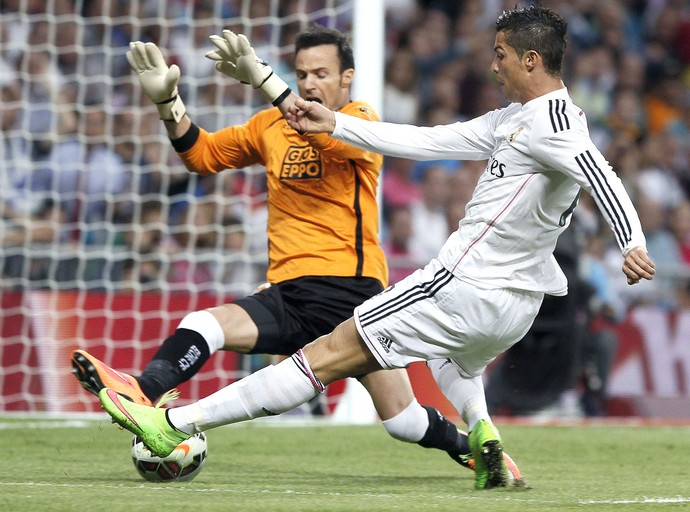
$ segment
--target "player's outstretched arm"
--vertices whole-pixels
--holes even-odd
[[[622,269],[623,273],[626,275],[628,284],[633,285],[637,283],[642,279],[651,280],[655,273],[655,266],[653,262],[649,257],[645,249],[639,247],[635,247],[628,251],[625,257]]]
[[[130,67],[136,72],[145,93],[157,107],[161,120],[167,121],[166,126],[171,138],[178,138],[186,132],[191,122],[186,116],[186,108],[178,93],[178,84],[180,77],[180,68],[176,65],[168,66],[159,48],[154,43],[148,42],[135,41],[130,43],[130,49],[126,54]]]
[[[319,103],[305,100],[297,96],[284,114],[289,125],[294,129],[301,132],[318,133],[333,133],[336,124],[334,112]]]
[[[242,34],[236,34],[229,30],[224,30],[221,36],[211,34],[210,39],[217,49],[206,53],[206,57],[216,62],[215,66],[217,70],[226,75],[243,83],[251,84],[253,88],[260,90],[266,99],[276,106],[280,106],[289,96],[295,96],[289,87],[272,69],[266,62],[258,58],[248,39]]]

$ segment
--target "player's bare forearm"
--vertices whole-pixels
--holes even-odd
[[[300,98],[298,95],[292,92],[278,105],[277,105],[284,117],[287,119],[289,114],[288,114],[295,101]]]
[[[632,249],[626,254],[622,270],[626,277],[629,285],[637,284],[641,279],[652,280],[655,273],[655,266],[653,262],[649,257],[645,249],[637,247]]]
[[[317,102],[308,101],[298,97],[284,114],[291,127],[298,131],[313,133],[332,133],[335,128],[335,116],[334,112]]]
[[[164,124],[168,133],[169,138],[173,140],[177,139],[183,136],[189,129],[191,125],[191,119],[186,114],[178,123],[174,121],[164,121]]]

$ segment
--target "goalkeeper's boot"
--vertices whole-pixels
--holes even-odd
[[[124,396],[131,401],[142,405],[151,406],[152,402],[142,391],[137,380],[133,376],[115,370],[93,356],[82,350],[76,350],[73,354],[71,360],[73,373],[84,389],[97,396],[103,388],[109,388]]]
[[[192,436],[177,429],[168,421],[167,414],[168,409],[140,405],[133,402],[122,395],[108,388],[103,388],[98,394],[103,407],[116,423],[138,436],[154,455],[161,457],[166,457],[181,443]]]
[[[502,442],[499,433],[493,424],[485,420],[480,420],[474,427],[469,434],[469,440],[475,464],[475,489],[490,489],[496,487],[503,487],[507,486],[508,476],[504,458]]]
[[[512,458],[507,453],[503,452],[503,456],[504,462],[508,471],[508,475],[511,485],[518,487],[528,487],[527,483],[519,468]],[[467,469],[474,471],[475,467],[475,461],[471,451],[465,453],[457,451],[447,451],[448,455],[456,462]],[[460,435],[467,436],[465,432],[459,429]]]

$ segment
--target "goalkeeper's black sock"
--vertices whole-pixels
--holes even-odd
[[[435,408],[428,406],[422,406],[427,412],[429,421],[429,425],[423,437],[418,443],[421,446],[427,448],[436,448],[448,452],[451,457],[468,454],[471,452],[467,435],[461,434],[455,425],[447,419]]]
[[[210,357],[210,352],[207,342],[201,334],[193,330],[182,328],[178,328],[172,335],[165,340],[143,372],[137,379],[142,390],[147,397],[153,401],[165,392],[170,390],[185,382],[195,375],[203,365]]]

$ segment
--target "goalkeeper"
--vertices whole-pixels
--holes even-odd
[[[84,351],[78,350],[72,355],[73,372],[86,390],[96,394],[104,387],[112,388],[140,404],[151,405],[159,396],[193,377],[216,350],[231,350],[239,353],[289,355],[350,317],[355,307],[383,290],[387,283],[387,264],[378,240],[378,212],[375,190],[384,157],[336,140],[325,134],[300,134],[290,128],[277,107],[264,110],[252,116],[246,124],[210,133],[192,122],[178,93],[179,67],[167,65],[158,47],[154,43],[132,42],[127,57],[146,94],[156,105],[172,143],[188,170],[203,175],[259,164],[266,166],[268,194],[269,286],[236,301],[186,315],[174,333],[167,338],[139,377],[119,373],[114,378],[111,368]],[[415,398],[405,369],[378,371],[358,377],[371,396],[385,428],[393,438],[446,451],[457,462],[473,468],[467,436],[432,407],[422,407]],[[315,26],[297,35],[294,61],[300,97],[365,120],[379,120],[370,105],[350,99],[350,88],[354,75],[353,52],[345,36],[335,30]],[[220,72],[260,90],[273,105],[279,105],[292,91],[267,65],[256,66],[256,55],[245,38],[225,31],[222,36],[210,36],[217,49],[207,54]],[[521,474],[506,455],[518,483]]]

